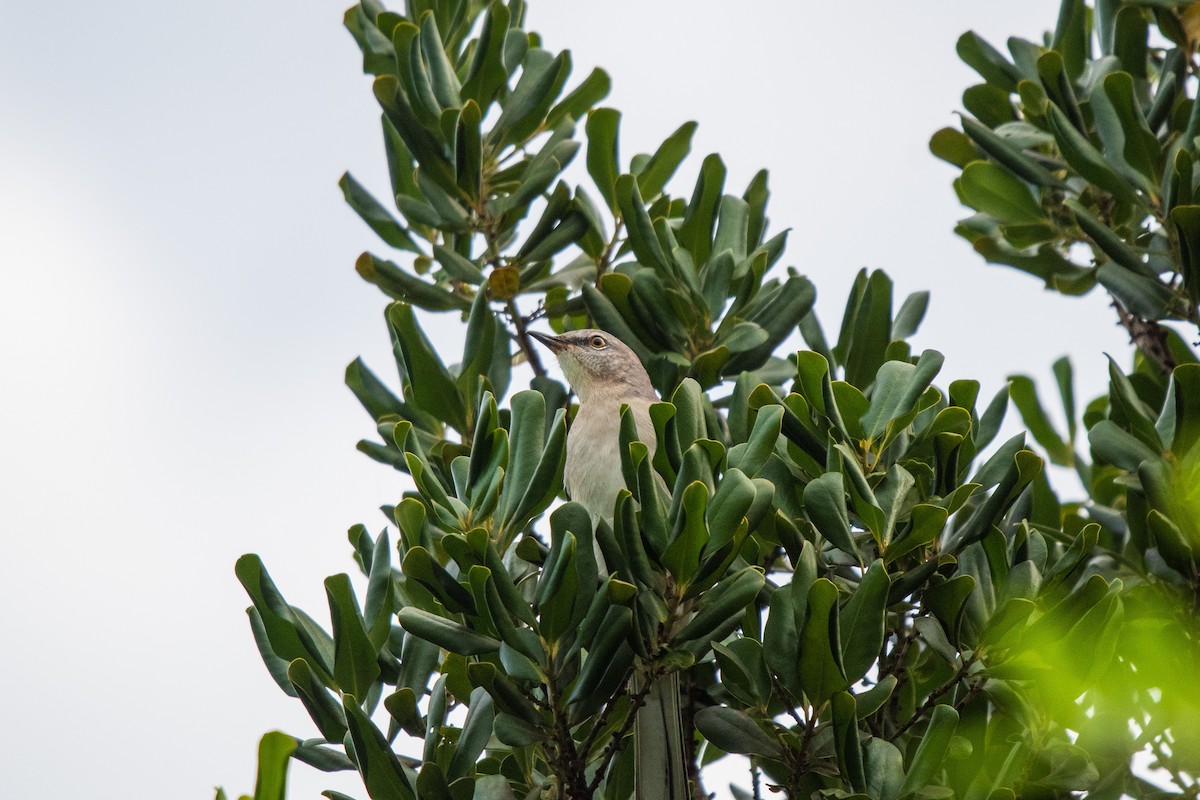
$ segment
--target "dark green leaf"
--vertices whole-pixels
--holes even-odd
[[[724,706],[711,706],[701,710],[694,716],[697,728],[705,738],[724,751],[777,759],[782,757],[783,752],[778,742],[762,730],[754,720],[744,713]]]

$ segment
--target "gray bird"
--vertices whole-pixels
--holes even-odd
[[[529,334],[553,352],[579,401],[579,409],[568,432],[564,481],[568,497],[584,506],[594,517],[611,524],[617,495],[624,487],[619,448],[620,410],[622,405],[629,405],[640,439],[654,452],[657,440],[648,408],[659,400],[648,375],[636,354],[625,344],[604,330],[584,329],[553,336],[533,332]],[[687,763],[684,754],[678,673],[672,672],[651,688],[635,722],[635,800],[687,800]],[[660,479],[660,490],[667,493],[666,484]],[[635,676],[633,689],[637,690],[639,678]]]
[[[629,347],[605,331],[585,329],[554,336],[531,332],[532,336],[553,351],[579,401],[579,409],[568,433],[564,481],[568,496],[585,507],[592,515],[611,524],[617,493],[625,486],[622,475],[619,448],[620,409],[623,403],[630,407],[640,439],[654,451],[656,438],[648,407],[659,399],[641,362]]]

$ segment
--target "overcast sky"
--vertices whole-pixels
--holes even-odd
[[[244,552],[260,552],[288,600],[324,618],[323,577],[353,568],[344,530],[358,521],[382,528],[378,506],[398,499],[400,478],[353,449],[374,427],[342,382],[342,368],[359,353],[383,375],[393,375],[380,294],[352,271],[358,252],[386,248],[342,203],[336,180],[346,168],[385,197],[387,187],[377,110],[338,2],[8,2],[0,6],[0,601],[8,646],[0,655],[4,725],[0,726],[0,773],[10,797],[209,798],[216,783],[234,793],[252,790],[256,741],[268,729],[315,735],[304,710],[272,684],[253,646],[232,564]],[[692,158],[719,150],[739,188],[763,165],[771,170],[773,226],[794,229],[784,262],[811,276],[825,328],[835,327],[853,274],[862,266],[886,268],[900,293],[932,288],[934,301],[917,344],[948,355],[940,385],[961,377],[979,377],[990,394],[1013,372],[1029,372],[1048,385],[1051,361],[1070,352],[1086,399],[1103,389],[1105,349],[1126,359],[1129,347],[1100,295],[1077,301],[1046,293],[1028,275],[985,265],[951,230],[961,210],[950,188],[953,170],[927,154],[928,135],[953,121],[961,90],[977,80],[953,53],[957,35],[971,27],[1001,46],[1009,34],[1035,38],[1057,18],[1055,0],[818,3],[634,0],[530,0],[529,23],[552,49],[572,49],[578,78],[600,64],[614,77],[610,103],[624,112],[622,153],[647,152],[686,119],[700,122]],[[315,798],[323,787],[365,796],[360,784],[295,765],[291,798]]]

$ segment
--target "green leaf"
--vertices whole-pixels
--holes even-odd
[[[347,731],[344,712],[341,705],[328,690],[304,659],[296,659],[289,665],[287,676],[302,703],[324,738],[328,741],[335,742],[342,741]]]
[[[898,748],[890,742],[883,739],[870,737],[864,747],[864,766],[867,782],[867,793],[870,797],[882,800],[894,800],[899,796],[901,786],[904,780],[903,757]]]
[[[352,695],[344,695],[343,705],[358,768],[369,795],[374,799],[395,798],[402,800],[416,800],[415,792],[400,762],[383,735],[375,726]]]
[[[1041,406],[1033,380],[1026,376],[1014,375],[1009,377],[1009,394],[1021,415],[1023,421],[1035,439],[1046,451],[1052,463],[1061,466],[1071,466],[1074,462],[1074,452],[1070,444],[1063,440],[1049,420]]]
[[[1101,153],[1079,132],[1065,114],[1054,105],[1049,105],[1047,118],[1052,132],[1064,158],[1082,177],[1124,202],[1132,202],[1134,198],[1129,185],[1111,169]]]
[[[726,168],[718,155],[713,154],[706,157],[703,161],[693,194],[688,204],[683,223],[678,232],[678,239],[681,245],[691,253],[694,263],[699,264],[705,263],[712,253],[712,238],[717,209],[721,200],[726,174]]]
[[[879,368],[871,393],[869,410],[860,418],[865,437],[873,442],[882,439],[885,443],[897,427],[906,427],[919,399],[935,378],[945,360],[942,354],[933,350],[925,350],[915,364],[899,361],[888,361]]]
[[[780,759],[784,753],[779,743],[772,737],[765,733],[751,717],[738,710],[722,706],[711,706],[696,712],[695,721],[696,727],[707,740],[723,751],[775,759]]]
[[[1089,442],[1093,451],[1097,457],[1126,471],[1135,472],[1143,462],[1157,460],[1161,456],[1136,437],[1122,429],[1111,421],[1106,419],[1095,424],[1089,432]]]
[[[531,48],[523,59],[521,76],[503,106],[503,110],[488,135],[488,140],[494,142],[519,143],[529,136],[544,122],[546,114],[557,97],[570,71],[571,66],[569,53],[565,51],[556,56],[537,48]]]
[[[959,184],[963,198],[967,204],[1004,222],[1015,223],[1041,223],[1045,218],[1044,212],[1025,184],[1015,177],[1000,165],[984,161],[969,163],[964,169]]]
[[[356,597],[353,592],[348,575],[343,573],[327,578],[324,583],[332,621],[335,653],[334,664],[334,676],[342,692],[364,698],[380,672],[378,661],[378,648],[371,643]]]
[[[857,716],[861,719],[865,718],[877,712],[891,697],[897,685],[897,679],[895,675],[886,675],[875,685],[865,691],[855,695],[856,709]]]
[[[1061,52],[1067,74],[1073,79],[1078,79],[1083,72],[1090,51],[1088,10],[1081,0],[1062,0],[1058,19],[1054,33],[1050,43],[1051,48]]]
[[[642,197],[652,200],[658,196],[689,152],[692,138],[697,126],[697,122],[687,122],[670,135],[655,152],[637,176],[639,190]]]
[[[930,586],[924,594],[924,603],[939,621],[952,642],[960,643],[960,632],[968,601],[976,586],[976,579],[970,575],[961,574],[943,583]]]
[[[834,354],[845,369],[845,381],[861,390],[865,390],[874,378],[880,366],[887,360],[886,351],[890,342],[892,293],[892,281],[881,269],[868,274],[865,269],[859,273],[847,305]]]
[[[412,606],[400,609],[398,616],[400,624],[406,631],[451,652],[466,656],[483,654],[498,651],[501,642],[491,637],[468,628],[460,624]]]
[[[861,558],[851,532],[847,509],[842,475],[837,472],[827,472],[807,484],[803,491],[803,498],[806,514],[819,533],[837,548],[857,558]]]
[[[448,779],[453,780],[470,774],[492,735],[495,712],[492,698],[482,686],[473,690],[470,697],[469,708],[448,771]]]
[[[568,118],[577,122],[610,92],[611,80],[604,70],[595,68],[579,85],[560,100],[547,114],[545,127],[552,130],[563,120]]]
[[[839,614],[842,655],[846,678],[850,684],[857,683],[869,670],[881,653],[885,636],[886,612],[891,581],[882,560],[876,559],[863,574],[858,586]]]
[[[848,686],[842,662],[837,609],[837,587],[827,578],[819,578],[813,583],[808,595],[808,611],[807,618],[800,636],[800,658],[798,666],[798,673],[806,694],[813,703],[822,703]]]
[[[303,622],[298,611],[286,602],[267,572],[260,558],[255,554],[246,554],[239,558],[235,567],[235,573],[250,597],[259,616],[263,630],[273,652],[280,658],[289,662],[298,658],[305,658],[324,681],[332,682],[333,663],[330,655]]]
[[[845,777],[856,792],[864,792],[866,788],[866,777],[863,759],[863,752],[859,737],[859,729],[854,697],[845,692],[837,692],[832,699],[832,713],[835,753],[838,765]]]
[[[748,637],[739,637],[725,645],[717,642],[713,644],[714,654],[721,671],[721,682],[727,689],[748,706],[760,706],[765,708],[772,696],[773,689],[764,659],[762,644],[756,640]]]
[[[355,270],[364,280],[375,285],[391,298],[415,305],[430,311],[465,310],[469,307],[469,302],[464,298],[452,292],[422,280],[390,261],[380,259],[369,253],[363,252],[355,262]]]
[[[1111,228],[1094,216],[1081,204],[1072,198],[1068,198],[1063,202],[1074,214],[1079,225],[1103,252],[1116,263],[1133,272],[1151,279],[1157,281],[1158,275],[1133,247],[1128,244]]]
[[[1096,280],[1130,312],[1138,316],[1153,320],[1162,319],[1167,313],[1173,299],[1172,291],[1156,278],[1151,278],[1130,271],[1110,261],[1100,265],[1096,272]]]
[[[962,123],[965,134],[985,151],[987,155],[1021,179],[1039,186],[1060,187],[1064,185],[1061,180],[1006,138],[994,132],[986,126],[967,117],[962,117]]]
[[[674,636],[674,641],[681,643],[695,642],[705,650],[711,638],[719,638],[715,633],[723,631],[722,636],[727,635],[729,631],[725,629],[731,621],[737,622],[747,607],[758,595],[765,583],[764,574],[759,568],[748,566],[740,571],[727,576],[702,596],[697,614]]]
[[[1107,76],[1102,83],[1094,89],[1091,95],[1091,105],[1106,158],[1120,169],[1123,175],[1153,198],[1157,193],[1156,187],[1161,176],[1159,166],[1161,155],[1161,147],[1157,138],[1150,130],[1136,99],[1133,79],[1128,72],[1116,72]]]
[[[763,635],[764,659],[771,671],[792,694],[798,697],[804,692],[797,679],[797,670],[799,646],[799,633],[797,628],[794,602],[791,591],[776,591],[771,596],[769,603],[769,612]]]
[[[510,13],[508,7],[500,0],[493,0],[486,12],[470,67],[461,94],[463,101],[472,100],[483,109],[489,108],[496,93],[507,81],[508,73],[504,61],[505,45],[510,26]]]
[[[1015,121],[1015,114],[1010,93],[993,85],[983,84],[969,87],[963,92],[962,99],[964,108],[983,123],[993,128]]]
[[[363,187],[347,171],[338,182],[347,203],[380,238],[393,247],[423,256],[423,251],[416,244],[405,227],[399,222]]]
[[[420,16],[420,33],[418,38],[421,56],[425,64],[431,87],[439,105],[444,109],[459,108],[461,85],[443,46],[442,39],[434,14],[428,13]]]
[[[1179,237],[1181,254],[1181,273],[1183,280],[1183,288],[1194,306],[1200,303],[1200,205],[1180,205],[1172,209],[1170,217]]]
[[[619,661],[618,654],[623,646],[627,648],[625,641],[633,625],[633,616],[629,607],[613,605],[609,608],[595,640],[589,650],[578,678],[567,701],[573,705],[585,699],[588,703],[601,703],[606,698],[596,698],[597,689],[610,668]]]
[[[640,263],[654,268],[663,276],[670,275],[674,272],[654,229],[653,224],[638,189],[637,179],[631,174],[622,174],[616,179],[615,190],[616,201],[627,227],[629,244]]]
[[[944,761],[952,737],[957,729],[959,714],[951,706],[939,704],[933,710],[926,730],[918,746],[899,792],[901,796],[929,785]]]
[[[1011,92],[1015,90],[1020,74],[1016,67],[994,48],[975,33],[969,31],[961,35],[957,42],[956,50],[961,60],[976,71],[989,83]]]
[[[586,126],[587,146],[587,168],[601,196],[613,212],[617,212],[616,182],[620,172],[618,150],[618,133],[621,113],[608,107],[592,110],[588,115]]]
[[[955,166],[962,168],[972,161],[979,160],[983,155],[975,146],[968,137],[961,132],[949,127],[945,127],[935,132],[930,139],[929,148],[934,156]]]

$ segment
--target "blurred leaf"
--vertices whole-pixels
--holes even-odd
[[[286,779],[289,760],[298,743],[295,738],[277,731],[273,731],[264,735],[260,740],[258,752],[258,766],[255,790],[255,800],[286,800]]]
[[[963,133],[949,127],[945,127],[934,133],[929,144],[929,148],[933,155],[955,166],[962,168],[972,161],[979,160],[983,155]]]

